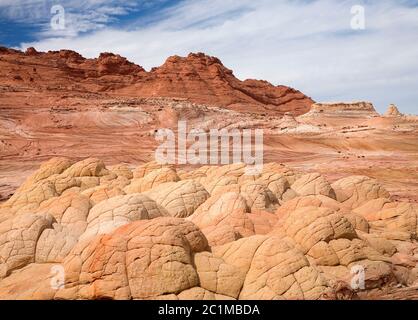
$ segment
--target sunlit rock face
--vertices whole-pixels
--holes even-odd
[[[54,158],[43,165],[0,207],[0,297],[11,299],[298,299],[346,299],[375,297],[383,290],[399,295],[398,288],[402,285],[407,295],[417,285],[418,275],[416,265],[418,246],[416,239],[418,231],[418,205],[393,201],[390,194],[377,180],[362,176],[349,176],[330,184],[321,174],[301,174],[273,164],[266,164],[263,172],[251,180],[245,176],[245,166],[239,165],[201,168],[177,173],[177,169],[171,166],[157,166],[152,162],[132,170],[141,178],[137,178],[121,165],[107,168],[101,160],[89,158],[79,162],[67,161],[63,158]],[[353,269],[364,272],[364,290],[352,288]],[[147,186],[145,192],[131,192],[130,184],[138,185],[139,179]],[[213,188],[221,177],[232,177],[228,184]],[[168,176],[176,177],[153,185],[147,181],[162,179]],[[106,190],[107,197],[91,197],[98,190]],[[292,190],[294,196],[288,199],[282,196]],[[120,186],[121,177],[125,189],[130,191],[127,195]]]
[[[0,299],[334,299],[417,298],[417,284],[418,121],[416,116],[404,115],[394,106],[382,117],[369,102],[317,103],[297,90],[257,80],[240,80],[218,59],[201,53],[171,57],[161,66],[148,71],[116,54],[104,53],[95,59],[86,59],[76,52],[65,50],[42,53],[31,48],[24,52],[0,47]],[[188,130],[197,129],[207,133],[212,129],[262,129],[264,142],[264,163],[261,171],[248,177],[244,163],[224,165],[160,164],[154,153],[159,144],[154,135],[162,128],[177,130],[180,121],[186,121]],[[353,286],[354,275],[364,280],[363,289]]]

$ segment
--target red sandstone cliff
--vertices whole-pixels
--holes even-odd
[[[299,91],[285,86],[275,86],[265,81],[253,80],[242,81],[236,78],[231,70],[225,67],[219,59],[201,53],[191,54],[185,58],[176,56],[169,57],[163,65],[147,72],[141,67],[118,55],[110,53],[102,53],[97,59],[86,59],[76,52],[68,50],[52,51],[41,53],[32,48],[28,49],[25,53],[5,48],[0,48],[0,78],[2,85],[10,84],[13,88],[22,87],[29,89],[82,91],[91,93],[104,92],[118,96],[141,97],[167,97],[186,98],[192,102],[220,106],[235,110],[282,115],[287,112],[298,115],[308,112],[314,101]]]

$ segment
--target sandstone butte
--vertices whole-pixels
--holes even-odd
[[[147,71],[118,55],[103,53],[96,59],[87,59],[70,50],[41,53],[32,48],[24,52],[0,48],[0,299],[384,299],[418,299],[418,217],[418,118],[413,115],[403,115],[394,104],[382,117],[370,102],[317,103],[297,90],[256,80],[240,81],[216,58],[200,54],[170,58],[160,67]],[[153,161],[156,128],[176,128],[178,120],[187,120],[189,127],[206,131],[212,128],[264,129],[264,164],[262,173],[246,177],[244,164],[221,166],[164,166]],[[353,270],[364,270],[365,289],[353,287]]]
[[[65,50],[40,53],[30,47],[25,53],[5,48],[0,48],[2,78],[8,76],[9,81],[2,80],[2,85],[20,83],[22,87],[36,87],[40,86],[45,90],[96,92],[104,92],[114,95],[138,97],[158,97],[185,98],[195,103],[216,105],[232,109],[250,109],[268,113],[281,114],[288,112],[298,115],[308,112],[313,100],[297,90],[284,86],[275,86],[265,81],[249,79],[244,81],[237,80],[232,71],[225,67],[219,59],[200,53],[192,53],[185,57],[173,56],[168,58],[162,66],[154,68],[150,72],[118,55],[110,53],[103,53],[96,59],[86,59],[74,51]]]

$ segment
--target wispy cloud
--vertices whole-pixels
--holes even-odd
[[[116,21],[117,17],[122,16],[134,11],[147,4],[147,1],[121,0],[112,1],[106,0],[67,0],[62,2],[54,0],[2,0],[0,3],[0,17],[17,23],[28,24],[32,24],[40,28],[36,33],[37,38],[60,37],[74,37],[79,35],[80,33],[92,31],[104,28],[111,22]],[[50,29],[50,21],[52,16],[51,9],[55,5],[62,5],[65,11],[65,30],[59,32]]]
[[[381,111],[390,103],[397,103],[403,111],[418,113],[418,7],[410,1],[382,0],[377,1],[299,0],[250,0],[184,0],[167,10],[159,11],[157,15],[143,16],[122,27],[110,26],[107,19],[112,19],[112,8],[123,8],[121,12],[134,9],[122,5],[122,1],[72,1],[80,6],[70,7],[71,1],[66,2],[66,7],[73,8],[72,12],[86,18],[81,20],[94,25],[87,25],[88,33],[75,32],[64,35],[45,33],[40,41],[22,44],[22,48],[33,46],[41,50],[68,48],[76,50],[88,57],[93,57],[104,51],[115,51],[148,68],[161,64],[167,56],[175,54],[184,55],[192,51],[201,51],[217,56],[241,78],[259,78],[268,80],[276,84],[285,84],[300,89],[317,100],[369,100],[374,102]],[[366,30],[353,31],[350,27],[351,7],[357,3],[366,7]],[[88,16],[88,5],[102,10],[98,16]]]

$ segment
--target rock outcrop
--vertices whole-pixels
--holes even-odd
[[[372,103],[368,102],[352,102],[348,103],[344,102],[337,102],[335,103],[317,103],[313,104],[309,112],[299,117],[298,120],[303,123],[317,125],[325,124],[328,126],[345,126],[345,127],[358,125],[363,123],[368,119],[369,119],[381,116],[376,111]]]
[[[175,56],[168,58],[162,66],[153,69],[148,73],[144,80],[125,88],[120,92],[129,94],[133,93],[138,96],[151,97],[171,97],[186,98],[198,103],[221,105],[237,110],[247,110],[253,106],[252,112],[282,113],[289,112],[295,115],[303,114],[309,110],[311,99],[296,90],[283,86],[275,86],[265,81],[251,80],[241,81],[236,78],[231,70],[226,68],[218,58],[208,56],[202,53],[197,53],[183,57]]]
[[[394,104],[391,104],[388,108],[388,109],[384,115],[386,117],[399,117],[403,116],[403,115]]]
[[[329,160],[336,161],[345,175],[366,175],[378,178],[386,186],[393,183],[384,171],[393,169],[394,162],[398,163],[396,170],[398,183],[391,190],[394,196],[404,199],[417,199],[418,186],[411,181],[418,178],[412,169],[417,165],[417,149],[418,121],[414,116],[379,117],[369,102],[317,104],[299,91],[283,86],[276,86],[260,80],[239,80],[219,59],[202,54],[191,54],[186,57],[171,57],[161,66],[148,71],[116,54],[104,53],[95,59],[87,59],[72,50],[41,52],[29,47],[26,52],[0,47],[0,201],[7,200],[33,171],[42,163],[54,156],[70,157],[73,162],[94,155],[110,165],[124,163],[120,168],[114,168],[113,173],[120,177],[113,182],[120,190],[94,185],[84,190],[86,196],[95,202],[117,195],[140,192],[164,181],[176,182],[176,177],[162,173],[147,181],[137,181],[159,164],[150,163],[148,168],[138,167],[136,172],[132,172],[130,167],[149,162],[159,143],[155,138],[158,129],[167,128],[176,132],[179,120],[187,121],[188,130],[193,128],[207,132],[213,129],[225,130],[262,129],[266,148],[264,155],[266,162],[277,161],[294,164],[300,168],[315,164],[315,171],[333,181],[340,178],[327,170]],[[214,192],[221,192],[225,185],[234,185],[229,177],[212,183]],[[286,199],[296,196],[290,191],[284,194]],[[283,194],[275,194],[279,202]],[[131,174],[138,180],[130,181]],[[354,162],[352,158],[363,160]]]
[[[114,95],[133,97],[159,97],[184,98],[197,103],[221,106],[239,110],[250,110],[256,113],[281,113],[290,112],[295,115],[303,114],[308,111],[313,100],[296,90],[285,86],[275,86],[265,81],[251,80],[241,81],[234,76],[232,71],[225,67],[218,58],[208,56],[202,53],[192,53],[185,57],[173,56],[168,58],[162,66],[154,68],[148,72],[141,67],[116,54],[110,53],[101,53],[97,59],[86,59],[76,52],[70,50],[50,51],[46,53],[40,52],[33,48],[29,48],[24,52],[3,48],[0,52],[1,59],[0,64],[4,76],[11,71],[25,83],[35,83],[42,86],[55,85],[76,86],[80,90],[88,92],[108,92]],[[54,78],[54,84],[50,83],[50,78]]]
[[[312,105],[311,110],[313,112],[325,114],[333,114],[337,113],[342,114],[348,114],[352,115],[356,114],[360,116],[367,114],[371,115],[376,116],[378,115],[372,103],[368,102],[354,102],[350,103],[340,102],[333,103],[316,103]]]
[[[300,174],[273,163],[265,165],[263,173],[251,179],[244,176],[243,164],[214,167],[207,166],[191,171],[178,172],[174,167],[161,167],[152,162],[141,166],[132,172],[122,165],[107,168],[99,159],[87,159],[75,163],[56,157],[45,164],[22,184],[15,196],[0,205],[0,298],[15,299],[287,299],[346,299],[376,297],[381,292],[394,292],[402,285],[410,296],[418,285],[417,258],[418,208],[415,204],[391,201],[389,193],[376,180],[362,176],[346,177],[331,184],[320,174]],[[143,192],[125,194],[120,187],[138,180],[145,186]],[[353,275],[364,271],[364,289],[353,286]],[[106,191],[106,197],[92,197],[101,188]],[[221,177],[230,179],[230,183],[215,184]],[[165,181],[168,176],[175,177],[174,181]]]
[[[118,55],[105,52],[95,59],[87,59],[70,49],[43,53],[31,47],[24,52],[0,47],[0,299],[347,299],[392,297],[417,299],[418,273],[417,262],[418,202],[418,120],[412,116],[403,116],[392,106],[386,116],[379,116],[370,102],[317,104],[297,90],[257,80],[240,80],[216,58],[200,54],[170,57],[162,66],[148,71]],[[156,138],[159,128],[169,128],[176,136],[179,120],[187,120],[187,130],[197,129],[207,133],[212,129],[262,129],[264,134],[264,168],[254,176],[246,175],[246,165],[239,163],[221,166],[165,165],[151,160],[159,142]],[[364,271],[364,290],[352,286],[353,276]]]

